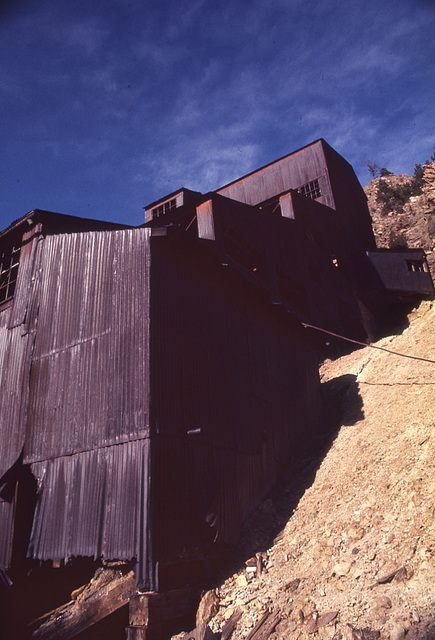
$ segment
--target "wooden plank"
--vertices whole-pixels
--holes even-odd
[[[221,640],[229,640],[235,628],[237,623],[241,617],[242,611],[238,608],[232,615],[222,628]]]
[[[261,628],[254,637],[253,640],[267,640],[273,631],[280,620],[281,616],[279,612],[275,611],[276,612],[272,612]]]
[[[129,599],[135,592],[133,570],[124,575],[120,570],[107,569],[98,570],[92,579],[79,594],[75,599],[50,613],[50,617],[32,633],[32,640],[68,640],[128,603]]]
[[[267,640],[274,629],[280,620],[281,616],[278,611],[272,612],[266,611],[249,634],[245,640]]]
[[[200,205],[196,209],[197,215],[198,233],[198,237],[209,240],[216,240],[215,233],[212,200],[208,200]]]
[[[175,619],[186,615],[191,612],[196,602],[196,592],[189,587],[160,593],[137,593],[132,596],[130,600],[129,613],[129,624],[134,627],[147,626],[167,620]]]

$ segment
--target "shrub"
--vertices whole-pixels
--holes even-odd
[[[423,176],[423,169],[421,164],[416,164],[414,170],[414,175],[409,181],[402,184],[392,185],[384,180],[380,180],[378,185],[376,197],[377,202],[381,204],[381,211],[382,215],[386,215],[391,211],[398,213],[403,213],[403,206],[408,202],[411,197],[422,194]],[[385,169],[381,169],[380,173],[383,178],[393,174]]]
[[[393,175],[393,173],[386,168],[384,167],[382,168],[381,168],[379,173],[380,177],[386,177],[390,175]]]
[[[379,169],[378,165],[374,163],[369,160],[367,160],[365,164],[368,168],[368,170],[373,179],[375,179],[379,177]]]

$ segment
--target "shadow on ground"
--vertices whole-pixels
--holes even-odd
[[[364,418],[363,403],[355,376],[350,373],[321,384],[322,407],[321,411],[322,421],[317,436],[291,460],[287,466],[282,469],[277,483],[269,495],[245,522],[241,538],[235,553],[229,565],[225,567],[224,575],[219,575],[219,580],[227,577],[240,569],[248,558],[270,547],[287,523],[305,492],[311,485],[340,428],[353,425]]]

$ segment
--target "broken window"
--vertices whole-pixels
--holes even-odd
[[[321,192],[318,179],[309,182],[299,187],[297,191],[303,195],[312,199],[320,198]]]
[[[21,246],[19,245],[12,245],[1,252],[0,257],[0,304],[14,297],[14,295],[18,272]]]
[[[424,261],[420,260],[406,260],[407,267],[409,271],[414,272],[425,272],[425,265]]]
[[[152,213],[153,219],[161,216],[168,213],[174,209],[176,208],[176,198],[167,201],[163,203],[152,209]]]

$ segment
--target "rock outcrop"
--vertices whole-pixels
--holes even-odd
[[[374,179],[364,188],[368,201],[369,208],[372,218],[374,231],[378,248],[395,248],[399,247],[416,248],[421,248],[425,250],[432,274],[435,274],[435,163],[423,164],[423,178],[420,195],[411,195],[403,205],[392,199],[390,205],[379,198],[379,189],[386,186],[392,193],[396,189],[412,183],[413,178],[407,175],[389,175]]]

